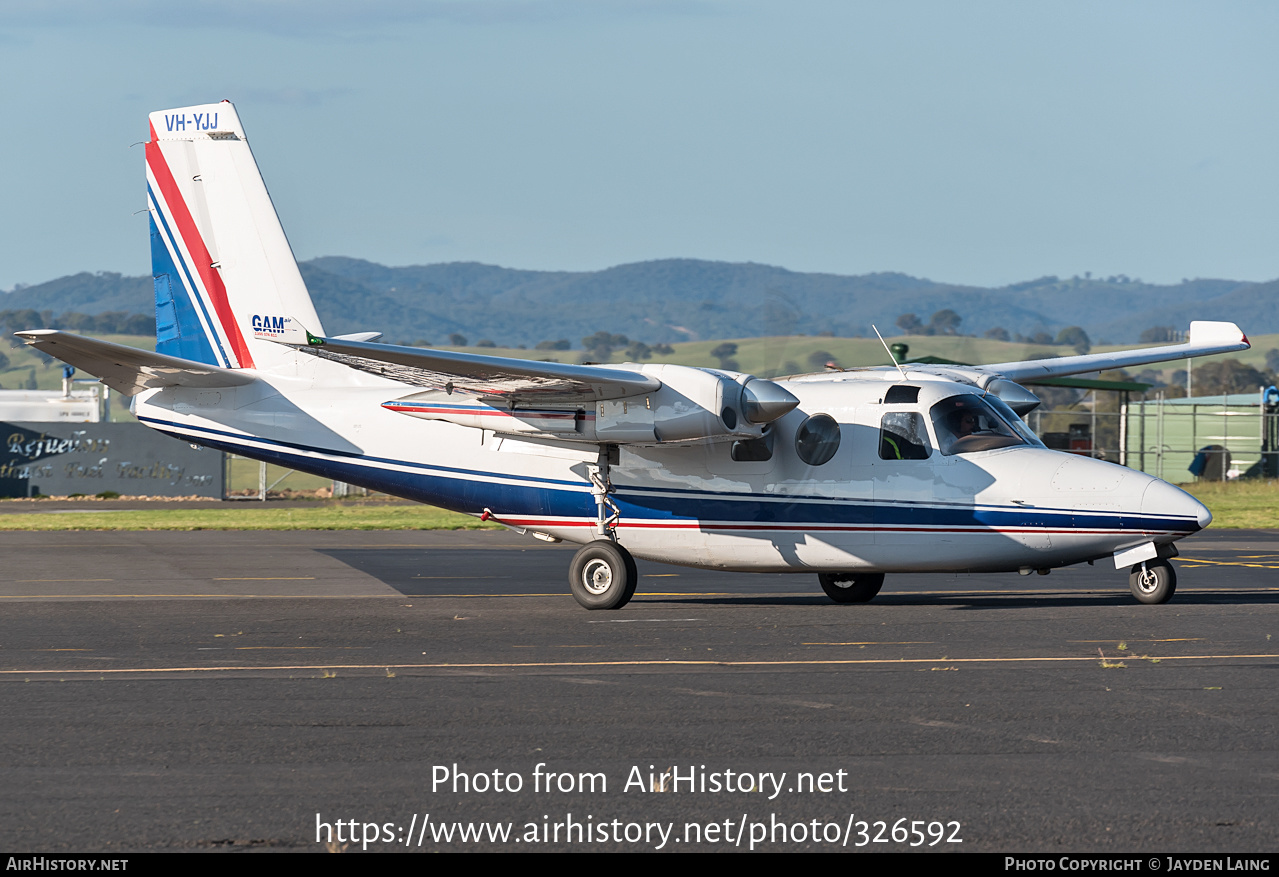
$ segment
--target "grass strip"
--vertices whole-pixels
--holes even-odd
[[[1258,480],[1227,482],[1202,482],[1181,486],[1211,509],[1214,517],[1212,528],[1223,529],[1266,529],[1279,528],[1279,482]]]
[[[0,530],[20,531],[125,530],[428,530],[493,529],[498,525],[481,522],[476,518],[427,506],[318,505],[314,508],[286,508],[254,507],[247,504],[235,507],[127,510],[0,514]]]

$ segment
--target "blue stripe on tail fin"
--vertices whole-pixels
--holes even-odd
[[[170,254],[164,238],[155,220],[156,214],[153,210],[150,223],[153,282],[154,280],[157,336],[156,349],[158,353],[218,366],[226,364],[216,356],[182,277]]]

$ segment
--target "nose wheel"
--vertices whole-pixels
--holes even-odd
[[[1176,576],[1174,568],[1167,560],[1157,559],[1132,566],[1129,580],[1131,593],[1139,602],[1147,604],[1160,604],[1168,602],[1174,594],[1176,586]]]
[[[569,580],[572,595],[586,609],[597,610],[619,609],[631,599],[637,586],[638,576],[636,564],[629,552],[620,545],[609,540],[595,540],[576,552],[570,567]]]
[[[878,594],[884,582],[885,574],[820,573],[818,577],[824,592],[836,603],[867,603]]]

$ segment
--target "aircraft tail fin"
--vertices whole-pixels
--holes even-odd
[[[157,353],[224,368],[254,368],[267,370],[295,354],[274,342],[292,315],[322,333],[319,320],[232,103],[225,102],[152,112],[146,154],[157,328]]]

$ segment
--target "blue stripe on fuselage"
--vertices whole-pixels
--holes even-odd
[[[1136,531],[1197,531],[1197,523],[1184,518],[1074,512],[1068,509],[1052,510],[857,501],[820,497],[768,498],[756,495],[662,488],[660,492],[617,485],[613,497],[621,509],[623,522],[711,522],[726,524],[795,526],[803,524],[878,528],[955,528],[1051,530],[1092,529]],[[360,455],[144,417],[139,419],[185,441],[194,437],[173,429],[195,431],[201,444],[461,512],[477,513],[488,507],[503,517],[534,516],[593,519],[597,511],[587,483],[458,468]],[[247,441],[273,446],[265,449],[246,445]],[[399,471],[389,466],[409,467],[415,471]],[[317,459],[308,452],[338,459]]]

